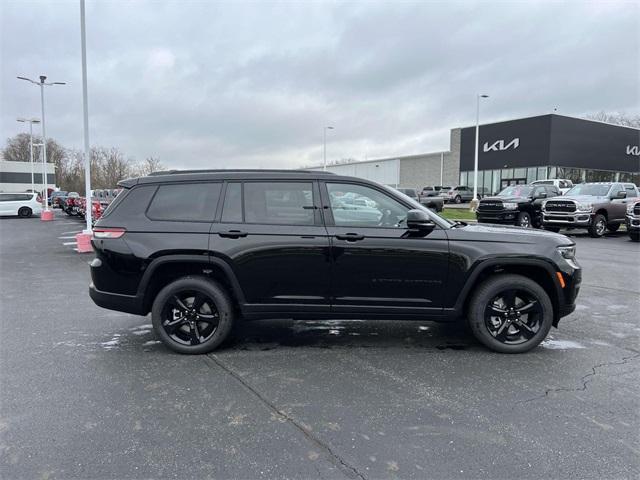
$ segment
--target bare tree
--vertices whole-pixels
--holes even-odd
[[[144,161],[133,166],[131,173],[135,176],[146,176],[150,174],[155,172],[164,170],[166,168],[164,166],[157,157],[149,156]]]
[[[640,115],[629,115],[624,113],[618,112],[613,112],[613,113],[601,111],[595,114],[589,114],[586,118],[593,120],[614,124],[618,125],[631,127],[640,128]]]

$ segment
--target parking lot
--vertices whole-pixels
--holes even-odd
[[[637,478],[640,474],[640,347],[640,245],[630,242],[624,230],[601,239],[590,239],[586,233],[571,235],[578,245],[577,257],[585,272],[577,308],[542,345],[529,354],[507,356],[489,352],[456,327],[423,322],[271,321],[245,325],[226,348],[205,356],[181,356],[168,351],[153,336],[150,319],[104,310],[92,304],[87,292],[91,255],[75,253],[73,236],[83,228],[82,222],[57,211],[55,220],[0,218],[0,243],[2,307],[0,422],[1,478]]]

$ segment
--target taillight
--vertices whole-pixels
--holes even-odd
[[[93,231],[93,237],[97,239],[116,239],[121,237],[125,234],[126,230],[122,228],[95,228]]]

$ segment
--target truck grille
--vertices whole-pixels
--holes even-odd
[[[576,212],[576,205],[573,201],[565,200],[555,200],[553,201],[548,201],[545,207],[546,211],[551,212]]]
[[[633,209],[633,214],[636,215],[640,215],[640,203],[636,203]]]
[[[502,211],[504,207],[502,201],[487,201],[481,200],[478,206],[478,211],[485,212]]]

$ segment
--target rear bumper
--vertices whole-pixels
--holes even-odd
[[[90,282],[89,289],[89,295],[96,305],[106,309],[124,312],[139,315],[146,315],[142,308],[143,302],[139,297],[105,292],[96,289],[94,284]]]

